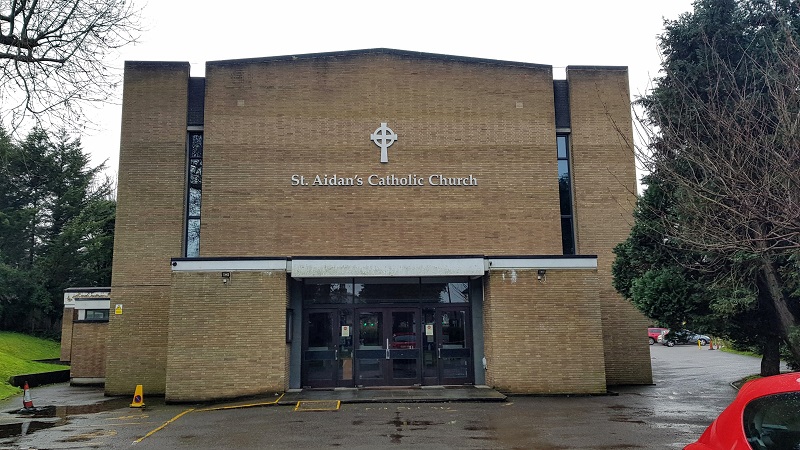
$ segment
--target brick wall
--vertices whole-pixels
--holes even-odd
[[[72,359],[70,367],[70,378],[101,378],[105,377],[105,369],[107,349],[108,323],[104,322],[75,322],[73,328],[73,339],[76,344],[72,353]]]
[[[381,54],[302,60],[209,65],[207,69],[201,256],[324,255],[561,254],[552,80],[551,67],[529,68],[423,59]],[[477,187],[378,187],[365,185],[369,174],[473,176],[480,180]],[[309,175],[364,176],[365,186],[345,187],[290,186],[292,174]],[[384,121],[400,136],[388,150],[389,164],[380,164],[380,150],[368,137]]]
[[[170,310],[166,397],[167,401],[199,401],[223,398],[230,398],[269,392],[281,392],[289,386],[285,371],[288,366],[286,336],[286,275],[282,272],[232,272],[230,282],[223,284],[218,272],[210,273],[174,273]]]
[[[72,346],[73,324],[77,317],[77,311],[73,308],[64,308],[62,322],[60,356],[60,361],[65,362],[69,362],[71,358]]]
[[[545,282],[538,282],[536,270],[510,270],[489,272],[484,303],[485,352],[488,364],[487,384],[503,391],[538,394],[605,393],[606,385],[600,307],[598,296],[598,277],[594,270],[551,270],[547,270]]]
[[[570,89],[570,102],[572,129],[572,172],[574,185],[577,250],[579,254],[596,254],[598,258],[599,293],[603,320],[603,335],[607,379],[609,384],[652,384],[649,348],[646,339],[647,322],[643,315],[613,289],[611,269],[614,258],[613,247],[627,238],[633,221],[632,214],[635,203],[636,181],[627,70],[604,70],[568,67],[567,72]]]
[[[109,353],[107,365],[106,394],[131,394],[137,384],[143,384],[146,392],[164,393],[165,380],[169,291],[170,281],[169,258],[182,256],[184,210],[187,89],[189,70],[189,63],[126,63],[123,94],[120,159],[111,297],[112,312],[116,304],[123,304],[123,315],[111,315],[109,326]]]

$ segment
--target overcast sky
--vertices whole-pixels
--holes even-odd
[[[598,0],[516,1],[497,0],[477,2],[461,1],[340,1],[149,0],[148,4],[139,3],[143,10],[144,28],[139,44],[125,47],[115,65],[121,67],[124,60],[185,61],[191,62],[192,76],[203,76],[205,61],[375,48],[386,48],[552,65],[558,77],[563,77],[563,68],[568,65],[628,65],[632,96],[644,93],[653,77],[657,76],[660,62],[656,36],[662,32],[664,19],[674,19],[691,9],[692,0]],[[118,165],[121,107],[117,105],[107,105],[96,110],[87,109],[100,130],[82,137],[84,148],[91,153],[94,166],[106,160],[110,172],[116,174]]]

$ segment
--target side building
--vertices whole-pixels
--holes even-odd
[[[110,288],[106,287],[67,288],[64,293],[64,311],[62,321],[60,362],[70,363],[70,384],[75,385],[101,384],[105,382],[106,349],[110,308]]]
[[[628,236],[636,189],[627,68],[570,66],[565,80],[554,80],[552,66],[383,49],[208,62],[204,78],[190,77],[188,62],[127,62],[125,68],[117,212],[111,300],[123,313],[110,316],[105,388],[108,395],[129,394],[138,383],[174,402],[218,399],[299,388],[486,384],[506,392],[554,394],[605,392],[608,385],[652,383],[645,319],[611,287],[612,247]]]

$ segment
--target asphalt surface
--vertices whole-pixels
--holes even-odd
[[[336,411],[296,411],[291,406],[268,406],[239,409],[199,411],[209,405],[167,405],[159,398],[145,398],[146,409],[128,408],[131,399],[103,399],[101,389],[57,385],[32,389],[34,405],[61,405],[44,411],[37,418],[7,412],[22,405],[21,396],[0,403],[0,449],[63,449],[88,448],[195,449],[326,448],[345,447],[349,449],[399,448],[460,449],[675,449],[694,441],[737,394],[729,383],[759,371],[760,359],[692,346],[667,347],[656,345],[651,347],[654,378],[654,386],[613,387],[614,396],[541,397],[512,396],[504,403],[397,403],[344,404]]]

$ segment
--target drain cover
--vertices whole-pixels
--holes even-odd
[[[319,401],[298,401],[293,411],[335,411],[339,410],[341,402],[340,400],[323,400]]]

